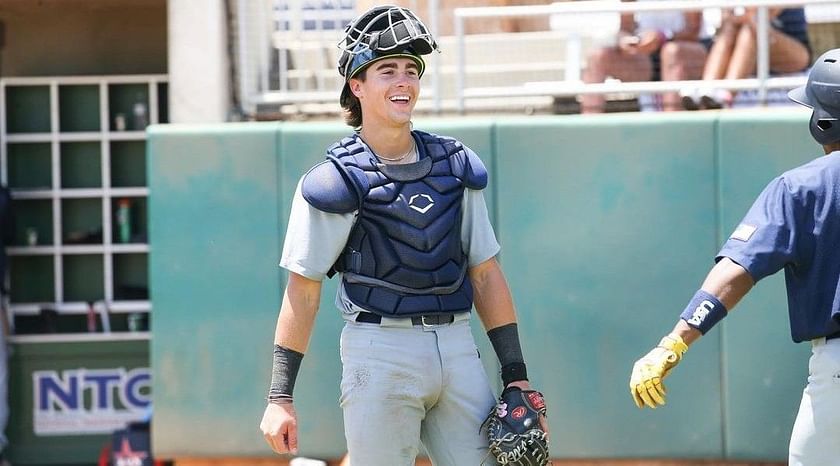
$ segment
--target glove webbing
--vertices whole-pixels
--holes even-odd
[[[497,444],[492,445],[491,449],[500,466],[541,466],[546,464],[547,450],[542,446],[546,444],[547,434],[540,430],[534,429],[520,435],[509,433],[502,438],[499,442],[512,442],[519,438],[521,440],[515,448],[509,452],[502,451]],[[537,462],[532,462],[530,458],[532,458]]]

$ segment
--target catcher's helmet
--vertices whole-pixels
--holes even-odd
[[[401,56],[412,59],[417,63],[421,77],[426,65],[420,56],[438,50],[436,42],[426,27],[415,14],[408,9],[396,6],[386,5],[374,7],[360,16],[345,28],[345,35],[338,45],[341,52],[338,63],[338,70],[345,81],[340,100],[344,107],[350,95],[348,81],[369,65],[385,57]]]
[[[800,104],[813,109],[809,125],[810,133],[819,144],[826,145],[840,141],[840,89],[840,49],[833,49],[820,56],[811,68],[806,85],[795,89],[787,93],[790,99]]]

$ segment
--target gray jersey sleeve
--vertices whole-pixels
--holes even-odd
[[[281,267],[310,279],[319,281],[323,279],[344,248],[355,218],[356,212],[344,214],[337,214],[320,211],[309,204],[303,197],[301,191],[301,184],[299,181],[294,195],[280,262]]]
[[[486,204],[481,190],[466,189],[464,193],[462,229],[461,234],[463,252],[468,256],[468,263],[469,267],[475,266],[497,255],[500,250],[500,246],[497,241],[489,217]]]

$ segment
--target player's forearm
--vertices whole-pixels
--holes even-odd
[[[754,285],[754,281],[749,273],[743,267],[724,256],[711,270],[702,284],[701,289],[717,297],[726,308],[730,312],[737,304],[750,290]]]
[[[752,277],[743,267],[724,256],[711,270],[701,286],[701,292],[705,292],[717,299],[729,313],[737,304],[750,290],[754,284]],[[671,333],[680,336],[685,344],[690,345],[702,336],[701,330],[691,325],[685,320],[680,318]]]
[[[478,315],[485,329],[490,330],[508,324],[516,322],[516,315],[511,294],[508,285],[495,257],[469,269],[469,275],[474,291],[474,304]]]
[[[680,336],[682,340],[686,345],[690,345],[701,337],[702,333],[698,330],[688,325],[685,320],[679,319],[674,328],[671,332],[672,335],[676,335]]]
[[[527,370],[521,348],[512,297],[504,276],[496,260],[493,258],[470,269],[470,278],[472,282],[474,291],[474,303],[501,366],[500,374],[504,386],[519,384],[520,388],[529,388]]]
[[[282,404],[292,402],[295,383],[302,360],[307,347],[318,308],[321,284],[291,272],[284,296],[276,327],[273,353],[272,374],[267,399],[271,404]]]
[[[305,354],[307,348],[319,306],[321,286],[321,282],[309,279],[291,272],[284,296],[276,326],[274,344]]]

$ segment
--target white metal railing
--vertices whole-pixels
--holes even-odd
[[[456,98],[458,111],[464,113],[466,98],[517,96],[569,96],[598,93],[632,93],[677,91],[688,85],[714,86],[734,90],[757,89],[759,103],[766,103],[767,89],[795,87],[805,82],[805,76],[786,78],[771,78],[769,74],[769,25],[768,8],[780,6],[811,6],[840,4],[839,0],[690,0],[621,2],[598,0],[588,0],[541,5],[494,7],[467,7],[454,9],[454,28],[457,46]],[[508,87],[470,89],[466,87],[465,22],[468,18],[500,18],[560,15],[581,15],[667,11],[700,11],[712,8],[731,8],[736,6],[757,7],[757,59],[756,78],[735,80],[633,82],[585,84],[579,81],[565,81]]]
[[[262,21],[249,18],[247,11],[242,11],[240,15],[248,21],[247,27],[239,27],[240,56],[253,55],[244,44],[254,28],[268,28],[266,35],[273,55],[269,60],[262,60],[257,71],[265,79],[239,79],[246,86],[240,88],[240,94],[246,102],[245,107],[251,110],[258,104],[296,104],[336,102],[341,83],[337,70],[337,45],[343,34],[344,27],[358,15],[355,0],[261,0],[270,12],[270,21]],[[433,33],[437,30],[439,5],[437,0],[430,0],[428,4],[427,24]],[[248,64],[240,61],[240,76],[248,73]],[[417,12],[417,1],[413,0],[408,5]],[[239,5],[250,5],[251,0],[239,0]],[[252,88],[246,88],[250,82]]]
[[[804,6],[808,22],[840,22],[840,0],[689,0],[621,2],[617,0],[583,0],[541,5],[455,8],[454,13],[454,35],[438,38],[438,42],[448,42],[445,51],[448,57],[453,51],[456,59],[445,65],[437,53],[429,57],[430,92],[424,93],[424,108],[439,112],[445,109],[464,112],[468,106],[478,108],[487,103],[504,102],[507,97],[537,98],[553,97],[615,93],[634,94],[672,92],[688,87],[718,87],[733,90],[756,90],[758,102],[766,102],[768,90],[795,87],[804,82],[805,77],[770,77],[767,8],[778,6]],[[604,32],[590,26],[587,18],[606,17],[615,18],[615,34],[619,14],[626,12],[671,11],[704,11],[708,13],[737,6],[759,8],[757,71],[755,78],[737,80],[649,82],[615,82],[584,84],[579,77],[585,59],[582,38],[592,39]],[[295,104],[301,112],[306,104],[335,103],[341,82],[335,69],[336,56],[319,58],[320,63],[289,63],[287,59],[293,48],[321,45],[310,54],[298,53],[302,60],[314,59],[316,54],[333,53],[343,30],[337,25],[344,24],[359,12],[347,7],[356,0],[324,0],[332,5],[323,13],[305,10],[316,3],[305,0],[262,0],[270,12],[268,20],[256,18],[257,12],[241,11],[243,18],[250,14],[249,27],[240,27],[240,55],[259,61],[259,67],[239,60],[240,96],[251,113],[258,104]],[[552,54],[558,62],[545,81],[511,80],[468,85],[475,73],[486,73],[487,64],[470,63],[466,44],[487,39],[465,34],[465,22],[475,18],[523,18],[550,17],[552,29],[545,31],[565,44],[565,54]],[[430,0],[424,18],[434,33],[438,28],[439,0]],[[515,58],[493,66],[515,72],[521,69]],[[274,60],[264,59],[265,41],[269,41]],[[305,80],[311,84],[294,86],[294,79]],[[518,62],[522,65],[529,55],[524,51]],[[259,27],[267,27],[265,33],[255,33]],[[258,45],[259,53],[246,51]],[[252,5],[249,0],[239,0],[240,4]],[[524,43],[540,39],[523,39]],[[316,111],[323,111],[323,107],[315,106]]]

